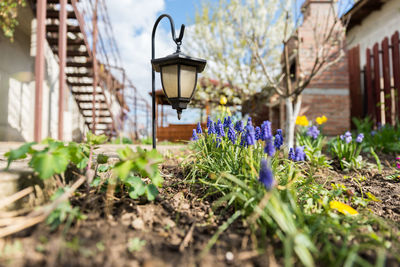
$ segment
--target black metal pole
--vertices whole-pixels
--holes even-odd
[[[163,14],[158,17],[153,27],[152,34],[152,61],[155,57],[155,35],[157,27],[160,21],[165,17],[169,18],[171,28],[171,32],[172,38],[177,45],[177,50],[179,50],[183,36],[185,26],[182,23],[181,27],[180,34],[178,38],[175,37],[175,29],[174,22],[171,16],[167,14]],[[156,149],[156,117],[155,96],[155,72],[152,66],[152,139],[153,149]]]

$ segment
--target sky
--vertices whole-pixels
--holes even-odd
[[[127,74],[143,96],[145,96],[151,104],[151,100],[148,94],[151,90],[151,34],[154,23],[160,14],[166,13],[172,16],[175,23],[176,30],[179,31],[181,23],[187,26],[193,23],[196,7],[200,5],[200,0],[106,0],[111,21],[118,46],[121,54],[123,67],[127,70]],[[162,57],[175,52],[176,46],[172,39],[168,19],[164,18],[160,23],[157,29],[155,41],[156,57]],[[188,115],[184,111],[182,119],[183,122],[193,121],[193,117]],[[161,88],[159,74],[156,73],[156,89]],[[171,117],[170,122],[176,122],[175,116]],[[182,48],[184,51],[185,45],[185,39],[184,38]],[[176,113],[171,111],[172,114]]]

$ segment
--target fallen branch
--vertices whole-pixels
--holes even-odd
[[[29,194],[33,192],[33,190],[34,190],[32,186],[30,186],[12,195],[5,198],[0,201],[0,209],[1,209],[24,197]]]
[[[7,236],[28,228],[41,222],[45,220],[51,212],[57,208],[61,203],[65,201],[86,181],[87,177],[76,173],[80,177],[71,187],[58,198],[50,204],[43,206],[27,215],[25,220],[21,222],[21,219],[19,218],[16,220],[10,221],[10,225],[6,227],[0,229],[0,238]]]

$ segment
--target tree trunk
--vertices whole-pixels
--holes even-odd
[[[301,103],[301,96],[298,96],[294,98],[289,97],[285,99],[286,109],[286,127],[285,131],[286,137],[287,147],[289,148],[293,148],[294,146],[294,139],[295,125],[296,119],[300,111]]]

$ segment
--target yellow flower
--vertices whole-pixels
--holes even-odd
[[[359,213],[354,209],[348,205],[338,201],[334,200],[332,201],[330,201],[329,204],[331,209],[334,209],[346,215],[355,215]]]
[[[323,116],[319,117],[316,118],[316,123],[319,125],[324,124],[327,120],[327,118],[324,114]]]
[[[304,115],[302,116],[298,116],[296,119],[296,124],[302,126],[308,126],[309,124],[307,117]]]
[[[227,102],[227,98],[225,96],[221,96],[220,99],[220,103],[221,105],[225,105]]]

